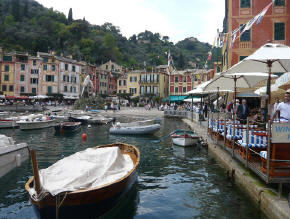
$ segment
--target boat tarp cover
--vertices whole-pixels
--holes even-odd
[[[48,192],[53,195],[56,195],[62,192],[69,191],[76,191],[76,190],[100,187],[106,184],[111,183],[125,176],[134,166],[133,162],[129,155],[123,155],[118,147],[106,147],[104,148],[89,148],[83,151],[78,152],[70,156],[60,160],[51,166],[45,169],[39,170],[41,186],[43,190]]]

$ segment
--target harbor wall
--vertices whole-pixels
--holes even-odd
[[[242,190],[246,192],[252,200],[256,203],[258,207],[267,217],[272,218],[282,219],[290,218],[290,207],[288,201],[285,197],[281,197],[271,188],[259,178],[250,170],[245,168],[243,164],[236,160],[232,158],[231,154],[226,151],[217,144],[207,133],[207,128],[202,126],[198,123],[192,122],[191,120],[183,118],[182,120],[189,125],[191,129],[195,130],[204,140],[207,139],[208,145],[208,150],[215,158],[225,169],[229,171],[230,175],[234,172],[234,176],[233,176],[235,184],[239,186]]]

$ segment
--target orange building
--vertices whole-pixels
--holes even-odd
[[[242,36],[235,41],[231,49],[229,45],[224,49],[223,62],[223,71],[229,68],[251,54],[267,42],[278,43],[290,46],[290,2],[285,0],[276,0],[268,10],[262,20],[258,25],[255,23],[250,30],[244,32]],[[245,24],[262,11],[272,0],[225,0],[225,5],[226,9],[225,11],[224,28],[223,33],[231,32],[239,27],[240,25]]]

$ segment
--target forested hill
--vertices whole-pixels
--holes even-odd
[[[171,42],[169,36],[161,36],[161,34],[148,31],[143,32],[132,36],[128,39],[122,35],[119,28],[110,23],[106,23],[100,26],[91,24],[84,19],[76,20],[73,19],[73,10],[68,11],[68,16],[52,8],[46,8],[34,0],[0,0],[0,45],[6,51],[12,51],[12,50],[29,52],[30,54],[34,54],[38,51],[44,52],[55,51],[60,55],[66,56],[72,54],[74,59],[87,61],[87,62],[99,64],[111,60],[128,67],[141,68],[146,61],[146,66],[154,66],[162,64],[167,64],[167,57],[166,53],[169,49],[177,69],[192,68],[192,63],[197,63],[197,67],[202,67],[206,60],[207,54],[211,47],[209,44],[200,42],[195,38],[188,38],[175,44]],[[213,61],[219,59],[217,52],[213,52]]]

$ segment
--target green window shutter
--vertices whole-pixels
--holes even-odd
[[[285,40],[285,23],[275,23],[274,26],[274,40]]]

